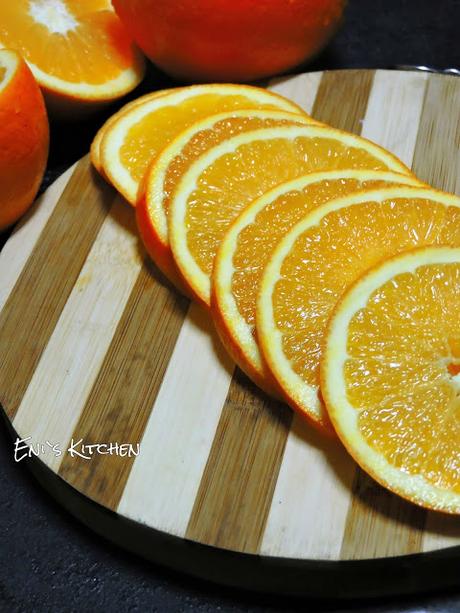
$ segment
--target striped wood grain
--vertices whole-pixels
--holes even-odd
[[[38,440],[59,441],[64,448],[72,438],[90,443],[130,442],[142,445],[139,457],[97,456],[90,460],[47,454],[43,458],[49,467],[84,494],[120,514],[163,531],[223,548],[274,556],[329,560],[385,557],[437,549],[460,543],[459,519],[426,512],[388,493],[358,469],[339,444],[310,431],[290,410],[259,393],[222,350],[205,311],[177,295],[146,261],[138,241],[132,211],[91,170],[86,158],[57,181],[14,234],[0,255],[0,398],[18,433]],[[270,88],[293,99],[318,119],[368,137],[398,154],[423,179],[452,192],[459,189],[458,112],[460,97],[460,79],[383,71],[344,71],[340,73],[314,73],[279,79]]]

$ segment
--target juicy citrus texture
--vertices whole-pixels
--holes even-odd
[[[67,96],[93,100],[108,100],[121,96],[135,87],[143,77],[143,62],[117,16],[110,10],[106,10],[106,2],[85,0],[17,0],[0,3],[0,46],[16,49],[26,59],[39,83],[48,91]]]
[[[27,210],[33,202],[44,173],[48,156],[49,130],[47,115],[41,91],[26,63],[15,51],[0,50],[0,230],[13,223]]]
[[[419,183],[414,177],[389,172],[358,170],[342,170],[320,173],[312,173],[276,187],[257,199],[244,210],[230,228],[221,243],[215,260],[212,278],[212,313],[222,339],[239,366],[260,385],[267,389],[274,384],[259,351],[255,331],[256,301],[260,280],[264,269],[277,244],[290,229],[310,211],[329,200],[361,190],[398,184],[415,185]]]
[[[244,132],[264,127],[287,125],[301,125],[317,123],[307,115],[275,110],[237,110],[210,116],[194,124],[173,140],[154,161],[145,175],[136,209],[136,213],[140,233],[147,250],[157,265],[171,281],[177,284],[177,269],[169,245],[167,215],[172,194],[181,177],[192,162],[209,149],[230,137]]]
[[[295,226],[278,245],[264,271],[257,303],[257,333],[262,351],[271,371],[290,400],[290,404],[323,427],[328,427],[328,418],[318,394],[319,384],[319,365],[324,334],[328,317],[343,292],[364,271],[381,260],[407,249],[425,245],[460,246],[460,198],[433,190],[408,187],[394,187],[371,192],[362,192],[321,205]]]
[[[328,170],[357,169],[391,170],[410,174],[409,170],[396,158],[378,146],[357,136],[327,127],[307,126],[270,128],[245,133],[231,138],[211,149],[190,166],[178,185],[171,203],[168,219],[171,245],[176,262],[190,286],[190,290],[199,301],[210,305],[210,279],[214,258],[222,239],[231,223],[248,204],[277,184],[309,172]]]
[[[153,158],[181,132],[200,119],[212,114],[242,108],[276,109],[294,112],[303,112],[297,105],[278,95],[259,88],[237,85],[204,85],[184,88],[132,109],[124,114],[106,133],[103,138],[101,148],[104,171],[114,185],[131,204],[135,205],[138,195],[139,184]]]
[[[323,47],[338,27],[344,6],[344,0],[259,0],[250,3],[246,0],[183,0],[176,2],[169,0],[114,0],[114,7],[139,45],[157,65],[174,76],[194,81],[249,81],[279,72],[294,66],[316,53]]]
[[[460,336],[460,249],[431,248],[417,250],[390,260],[370,271],[342,297],[331,320],[322,365],[322,389],[332,421],[343,441],[357,461],[381,483],[415,502],[431,508],[460,513],[460,381],[456,371],[460,362],[459,340]]]
[[[94,138],[91,144],[90,151],[91,162],[99,173],[105,178],[107,179],[102,166],[101,153],[101,144],[106,131],[118,121],[123,114],[133,108],[142,104],[147,101],[158,97],[171,90],[159,90],[140,97],[126,104],[118,111],[109,117],[99,129]]]

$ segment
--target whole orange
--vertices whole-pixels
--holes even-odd
[[[248,81],[278,73],[293,67],[316,54],[329,40],[339,25],[346,0],[113,0],[114,8],[138,44],[154,63],[170,75],[184,79],[198,81]]]
[[[17,52],[8,50],[0,50],[0,230],[12,224],[27,210],[34,200],[44,173],[47,161],[49,140],[49,128],[47,115],[41,91],[29,67]]]

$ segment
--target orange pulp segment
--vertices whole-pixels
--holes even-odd
[[[168,218],[170,242],[174,257],[195,298],[206,305],[210,305],[210,280],[214,259],[221,241],[230,225],[248,204],[276,185],[309,172],[349,169],[389,170],[406,174],[411,174],[405,165],[389,152],[363,138],[325,126],[296,126],[267,128],[241,134],[227,140],[209,150],[191,165],[178,184],[171,202]]]
[[[430,189],[411,187],[389,187],[384,189],[357,193],[324,204],[312,211],[283,238],[274,251],[263,273],[257,303],[256,321],[257,335],[263,355],[273,375],[289,400],[291,406],[320,427],[331,430],[330,422],[319,394],[319,366],[324,335],[328,318],[340,297],[349,285],[367,269],[383,259],[417,246],[434,245],[460,246],[460,197]]]
[[[460,338],[460,248],[432,247],[410,251],[382,263],[365,274],[340,299],[329,324],[321,368],[322,391],[335,429],[349,451],[361,467],[387,488],[424,507],[460,514],[460,377],[451,372],[450,366],[460,364],[459,342]]]
[[[311,173],[275,187],[253,202],[241,213],[223,238],[215,259],[212,280],[211,311],[217,328],[223,342],[236,362],[259,386],[269,390],[275,388],[273,379],[263,360],[259,349],[255,332],[256,299],[262,272],[277,244],[291,228],[310,211],[328,201],[361,190],[383,187],[396,184],[415,185],[420,184],[415,177],[395,173],[369,170],[340,170],[317,173]]]

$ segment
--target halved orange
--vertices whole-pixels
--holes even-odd
[[[380,190],[359,192],[327,203],[313,210],[288,233],[277,246],[263,273],[257,302],[256,323],[258,340],[264,357],[273,375],[283,390],[291,406],[321,428],[333,430],[319,394],[319,366],[324,335],[328,318],[339,299],[349,285],[366,270],[385,258],[414,247],[428,245],[460,246],[460,197],[427,188],[407,187],[389,187]]]
[[[178,285],[178,272],[169,245],[167,218],[171,196],[176,185],[191,163],[210,148],[237,134],[263,127],[290,125],[316,124],[308,115],[277,110],[240,109],[208,116],[181,132],[154,160],[149,168],[141,185],[140,194],[136,208],[136,214],[139,231],[148,252],[157,265],[169,279]]]
[[[107,179],[103,170],[100,149],[103,138],[107,129],[114,125],[120,118],[123,114],[131,109],[148,101],[162,95],[168,91],[173,91],[171,90],[159,90],[142,96],[126,104],[115,113],[110,116],[99,129],[94,138],[91,144],[90,151],[90,158],[92,163],[96,169],[103,177]]]
[[[136,49],[119,19],[112,10],[107,10],[108,2],[100,0],[15,0],[0,2],[0,46],[14,49],[20,52],[28,64],[47,97],[47,101],[64,111],[68,105],[75,111],[120,97],[133,89],[142,79],[144,72],[144,60]]]
[[[218,331],[224,344],[235,361],[259,386],[267,390],[276,389],[270,372],[262,358],[255,333],[256,301],[261,275],[277,244],[293,226],[310,211],[328,201],[361,190],[396,185],[416,185],[421,183],[414,177],[390,172],[367,170],[339,170],[305,175],[276,187],[263,195],[244,209],[223,238],[215,259],[212,280],[211,312]]]
[[[321,388],[332,423],[345,446],[361,467],[385,487],[421,506],[460,515],[460,248],[432,247],[407,252],[384,262],[369,271],[341,296],[329,324],[321,369]]]
[[[360,168],[380,170],[389,170],[406,174],[411,174],[405,165],[392,154],[371,142],[352,134],[324,126],[292,126],[260,129],[235,136],[210,149],[190,166],[178,184],[170,204],[168,219],[169,238],[175,260],[194,297],[205,305],[210,305],[210,280],[214,259],[221,241],[230,225],[248,204],[276,185],[309,172]]]
[[[48,120],[42,93],[28,66],[17,52],[9,50],[0,50],[0,231],[15,222],[28,208],[34,200],[45,170],[48,156],[49,134]]]
[[[260,88],[240,85],[220,84],[190,86],[167,94],[129,110],[120,119],[107,129],[101,144],[101,158],[104,171],[112,183],[129,203],[135,205],[137,200],[139,185],[150,163],[172,139],[193,123],[211,114],[243,108],[275,109],[302,113],[301,109],[292,102],[276,94]]]

